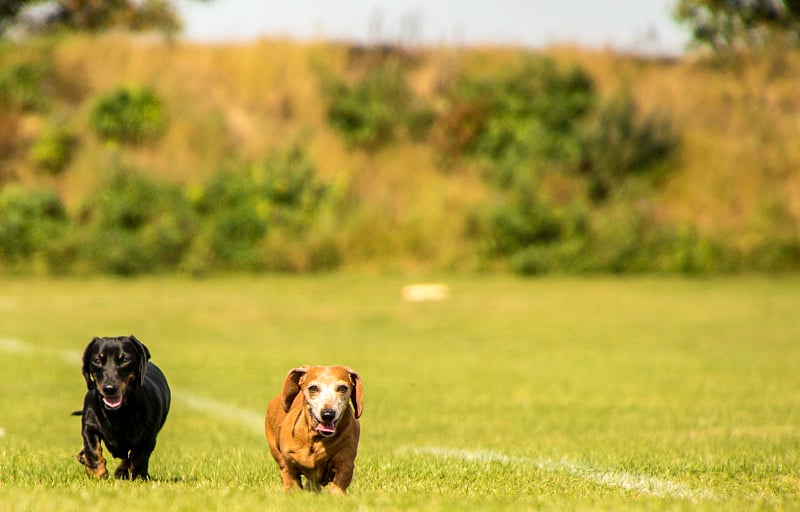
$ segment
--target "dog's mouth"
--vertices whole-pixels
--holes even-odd
[[[103,396],[102,400],[105,407],[109,409],[114,410],[118,409],[122,406],[123,402],[123,396],[116,396],[112,397],[108,396]]]
[[[335,422],[324,422],[318,421],[315,430],[321,435],[325,437],[329,437],[334,435],[336,433],[335,428]]]

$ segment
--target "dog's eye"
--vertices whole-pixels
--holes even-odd
[[[311,385],[308,387],[308,391],[311,393],[315,393],[319,392],[319,386],[315,385]]]
[[[337,388],[337,392],[340,393],[344,394],[345,393],[349,390],[348,386],[344,385],[339,385]]]
[[[102,366],[103,362],[102,358],[98,357],[96,357],[91,360],[92,364],[99,366]]]

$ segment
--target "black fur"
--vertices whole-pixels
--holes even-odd
[[[150,353],[145,345],[132,336],[94,338],[84,350],[82,371],[88,388],[81,413],[84,448],[78,453],[78,461],[84,465],[88,475],[103,478],[107,477],[106,462],[102,455],[101,441],[114,457],[123,459],[113,475],[119,479],[136,478],[148,479],[149,458],[156,444],[156,438],[166,419],[171,401],[171,393],[165,377],[159,368],[149,361]]]

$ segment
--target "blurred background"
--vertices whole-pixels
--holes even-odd
[[[307,0],[290,3],[239,0],[13,1],[0,2],[0,272],[5,274],[118,275],[178,273],[198,276],[229,272],[314,272],[355,269],[468,272],[489,270],[521,274],[781,272],[800,270],[800,7],[795,1],[579,1],[564,3],[507,0],[421,3],[358,1],[339,3]]]

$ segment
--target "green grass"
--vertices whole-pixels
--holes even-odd
[[[441,303],[403,303],[401,277],[339,275],[297,277],[241,277],[195,281],[179,278],[61,280],[9,279],[0,281],[0,488],[0,510],[71,511],[109,508],[131,510],[511,510],[791,510],[800,508],[800,278],[741,277],[707,280],[674,278],[517,280],[498,276],[455,277],[448,281],[452,295]],[[135,333],[149,348],[174,390],[173,406],[151,461],[152,482],[90,481],[74,458],[81,445],[79,419],[68,414],[80,407],[85,387],[79,369],[79,355],[92,336]],[[278,392],[287,369],[303,363],[347,364],[359,371],[365,383],[365,407],[356,476],[347,499],[312,494],[285,495],[259,425],[268,400]]]

